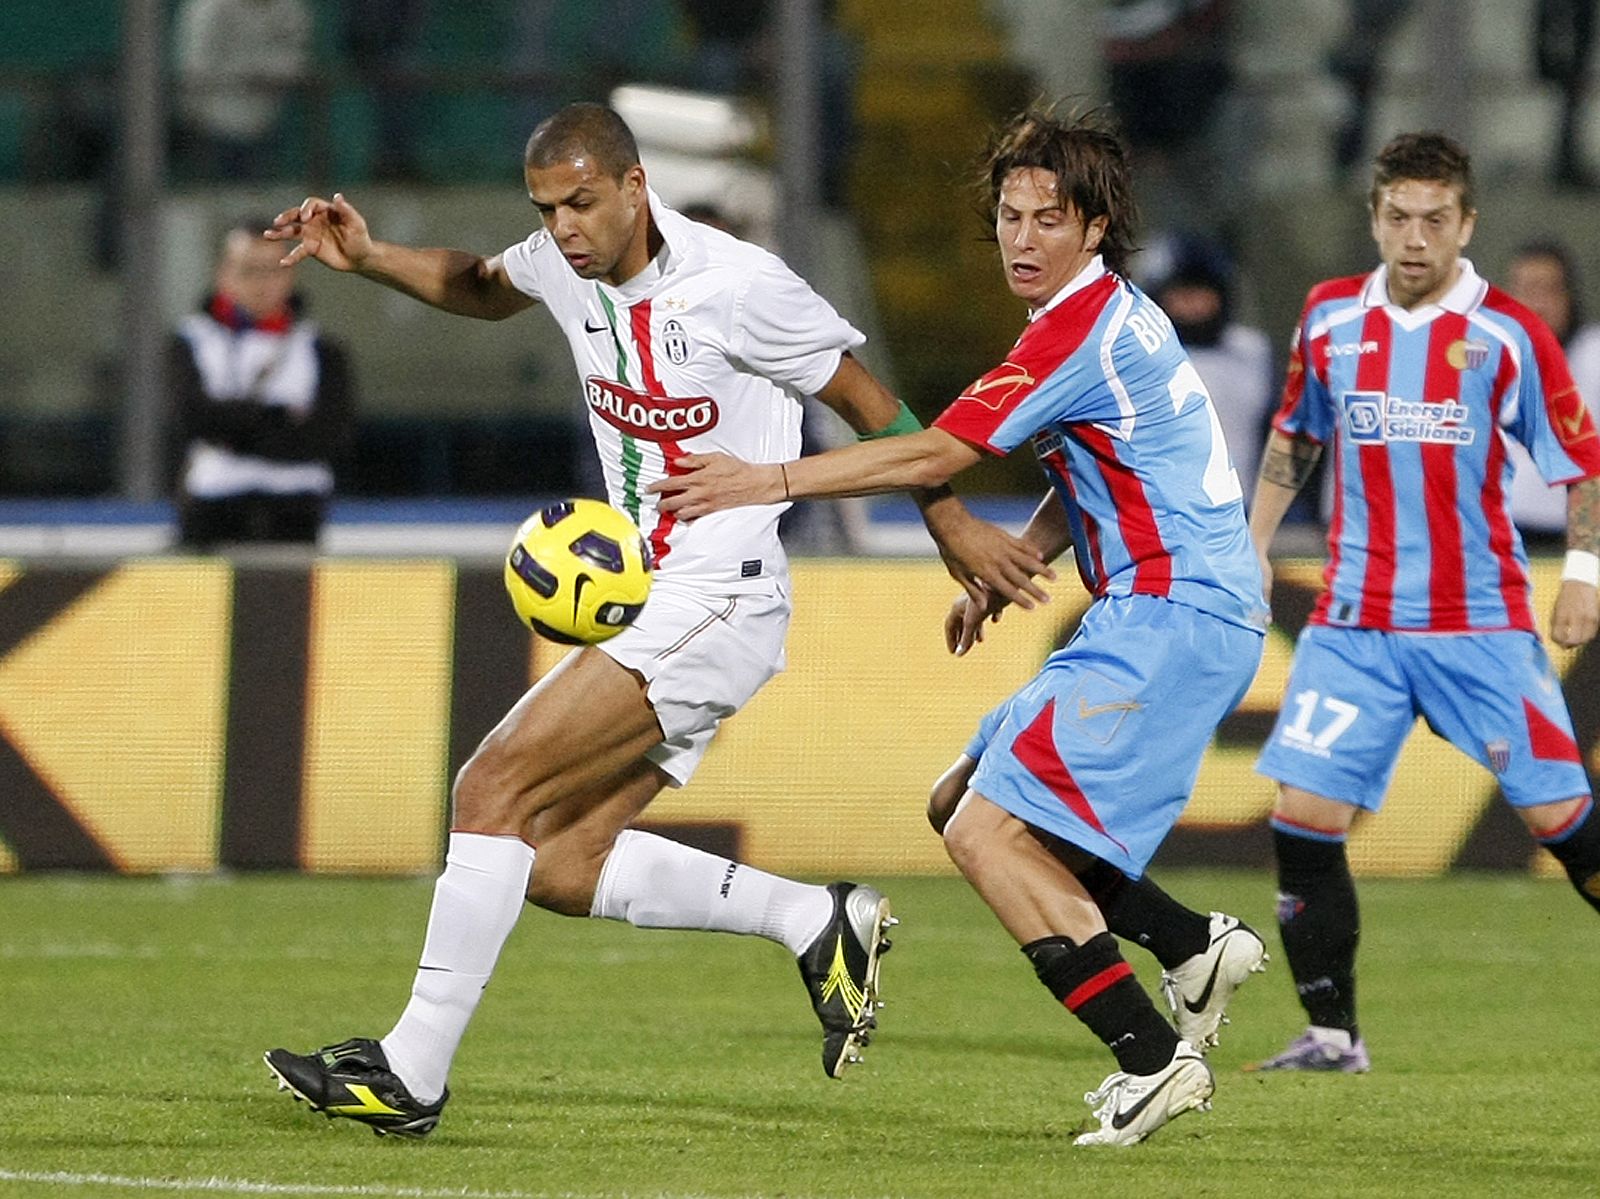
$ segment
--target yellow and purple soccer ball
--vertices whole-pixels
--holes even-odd
[[[624,513],[598,500],[579,498],[550,503],[529,516],[518,529],[508,550],[503,573],[505,585],[518,617],[539,635],[564,644],[593,644],[607,640],[631,624],[642,610],[650,590],[652,562],[649,547],[634,522]]]

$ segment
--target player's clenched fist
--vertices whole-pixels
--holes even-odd
[[[279,214],[263,236],[271,240],[298,240],[298,244],[288,251],[280,261],[283,266],[293,266],[309,256],[336,270],[347,271],[358,269],[371,250],[372,242],[365,219],[341,193],[335,193],[331,200],[313,196]]]

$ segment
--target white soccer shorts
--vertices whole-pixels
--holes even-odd
[[[677,787],[687,782],[699,765],[719,724],[749,701],[764,684],[786,667],[785,640],[792,608],[787,577],[766,579],[767,586],[729,594],[674,579],[656,578],[643,612],[634,624],[598,647],[621,665],[640,674],[666,739],[645,755],[664,770]]]

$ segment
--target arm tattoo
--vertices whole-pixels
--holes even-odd
[[[1592,478],[1568,485],[1567,548],[1600,554],[1600,478]]]
[[[1260,469],[1260,477],[1276,485],[1298,491],[1305,485],[1321,456],[1323,446],[1308,440],[1293,439],[1289,441],[1287,451],[1270,444],[1265,451]]]

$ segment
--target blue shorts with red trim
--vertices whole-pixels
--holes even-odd
[[[1255,769],[1283,783],[1373,812],[1381,808],[1401,747],[1420,714],[1433,731],[1491,770],[1511,805],[1525,807],[1589,795],[1590,788],[1559,681],[1537,636],[1521,630],[1466,634],[1430,634],[1309,625],[1300,633],[1283,706]]]
[[[965,752],[978,760],[969,788],[1027,823],[1058,836],[1138,878],[1184,808],[1216,725],[1241,701],[1261,661],[1263,634],[1191,607],[1152,595],[1106,597],[1092,604],[1068,645],[1050,656],[1036,677],[986,717]]]

